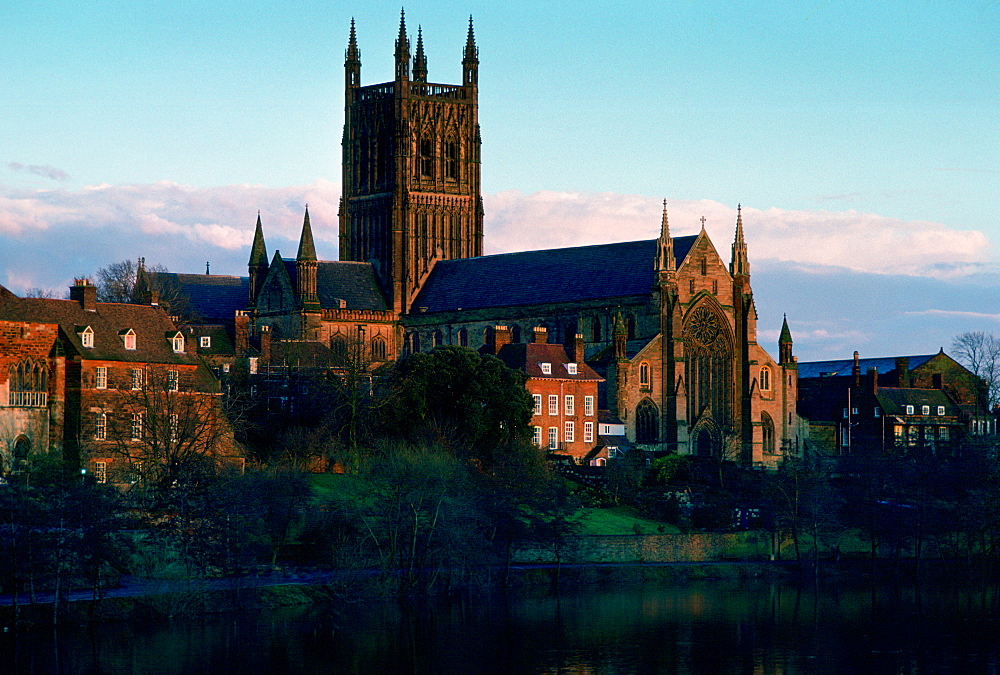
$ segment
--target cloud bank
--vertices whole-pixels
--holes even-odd
[[[742,214],[752,268],[761,342],[773,351],[782,314],[788,314],[798,353],[806,358],[846,358],[856,348],[867,354],[922,353],[950,345],[950,336],[965,330],[1000,330],[1000,277],[991,258],[990,242],[981,231],[952,229],[938,223],[903,220],[854,211],[758,209],[743,207]],[[98,185],[77,190],[0,188],[0,283],[19,293],[35,286],[62,294],[74,277],[90,275],[109,262],[138,257],[175,271],[201,272],[210,261],[213,274],[246,274],[246,259],[259,209],[270,256],[278,247],[287,258],[296,251],[304,207],[308,203],[318,255],[326,259],[337,259],[339,185],[321,179],[308,185],[273,188],[245,185],[199,188],[166,182],[149,185]],[[658,198],[611,193],[505,192],[485,196],[485,247],[487,254],[652,238],[659,234],[662,203]],[[737,209],[709,200],[667,202],[671,232],[676,236],[699,232],[701,217],[722,258],[728,261]]]

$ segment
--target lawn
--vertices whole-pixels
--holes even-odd
[[[645,518],[637,514],[633,509],[626,507],[614,507],[610,508],[581,508],[573,518],[580,524],[579,535],[619,535],[650,534],[674,534],[681,531],[671,524]]]

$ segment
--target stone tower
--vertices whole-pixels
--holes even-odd
[[[427,82],[427,61],[420,29],[412,62],[404,16],[401,17],[395,52],[395,76],[392,82],[360,86],[360,57],[353,19],[345,61],[345,122],[342,145],[343,184],[340,214],[340,259],[376,263],[380,279],[396,314],[406,313],[434,264],[439,260],[482,256],[483,212],[480,185],[480,134],[478,120],[478,55],[471,18],[462,63],[462,84],[435,84]]]

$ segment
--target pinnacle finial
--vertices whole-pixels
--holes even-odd
[[[473,23],[473,18],[470,14],[469,21],[469,25],[467,37],[467,42],[465,48],[465,59],[470,60],[476,60],[478,57],[478,50],[475,39]]]
[[[408,62],[410,57],[409,50],[409,42],[407,36],[405,21],[405,10],[401,8],[401,14],[399,32],[396,43],[396,49],[395,54],[397,63],[404,62]]]
[[[732,255],[730,271],[733,276],[740,275],[749,276],[750,272],[750,268],[748,260],[747,247],[744,235],[741,211],[741,203],[738,207],[738,212],[734,242],[732,248]]]
[[[427,76],[427,64],[422,41],[422,27],[418,25],[418,35],[413,68],[413,77],[415,81],[426,82]]]
[[[669,231],[669,224],[666,199],[664,199],[661,220],[661,229],[660,236],[657,243],[657,251],[655,264],[657,270],[662,271],[672,272],[676,270],[676,263],[674,255],[673,244],[672,238]]]

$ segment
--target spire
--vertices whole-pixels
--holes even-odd
[[[258,214],[249,262],[249,267],[263,266],[267,266],[268,262],[260,215],[258,210]]]
[[[672,238],[669,231],[668,215],[667,210],[667,203],[665,199],[663,201],[663,210],[661,220],[661,230],[657,245],[656,268],[659,271],[674,272],[676,269],[676,262],[673,247]]]
[[[422,27],[418,25],[418,35],[413,68],[413,80],[419,82],[427,82],[427,64],[422,41]]]
[[[472,16],[470,14],[467,41],[464,51],[463,66],[463,84],[476,86],[478,81],[478,48],[475,41]]]
[[[787,320],[787,315],[784,315],[783,323],[778,341],[779,347],[779,363],[784,364],[789,364],[794,361],[793,354],[793,342]]]
[[[732,248],[732,258],[730,268],[730,272],[732,276],[750,276],[750,269],[747,254],[747,248],[744,236],[741,212],[741,205],[738,205],[738,213],[735,238]]]
[[[395,48],[396,70],[396,80],[409,79],[409,63],[410,59],[409,42],[407,36],[405,24],[405,10],[401,10],[401,14],[399,32],[396,42]]]
[[[299,247],[296,259],[298,261],[317,261],[317,259],[311,229],[308,208],[306,205],[304,220],[300,240]]]
[[[360,70],[361,66],[360,57],[360,52],[357,45],[354,17],[351,22],[349,41],[345,56],[345,71],[346,75],[345,82],[347,87],[355,87],[360,86]]]

